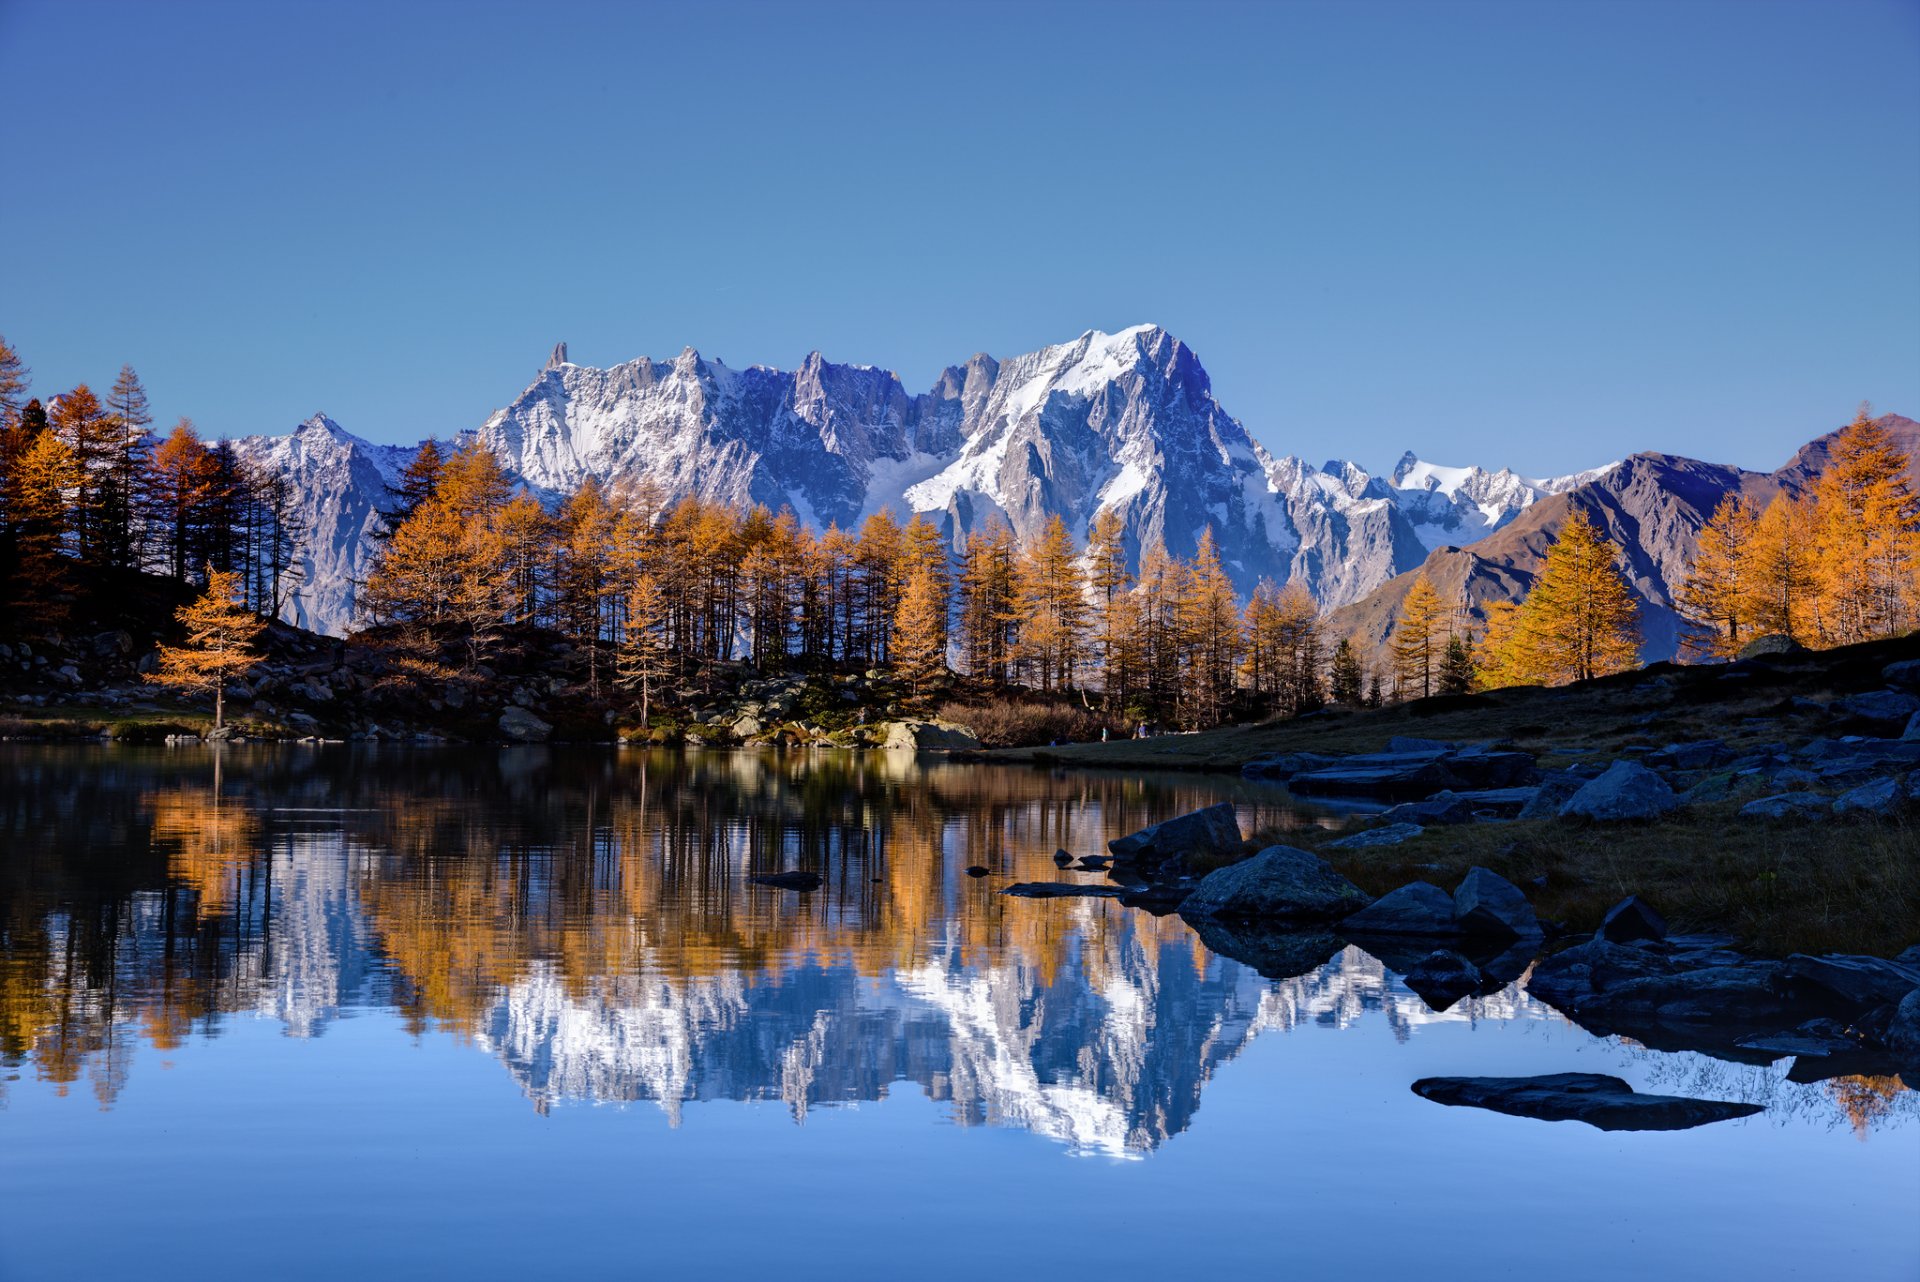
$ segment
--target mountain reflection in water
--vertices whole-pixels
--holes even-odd
[[[1271,978],[1207,950],[1182,922],[1095,899],[1035,902],[997,894],[1009,880],[1061,878],[1053,852],[1100,853],[1109,838],[1224,797],[1237,803],[1244,831],[1311,823],[1271,788],[1199,776],[1113,776],[923,762],[892,755],[646,754],[593,751],[7,748],[0,811],[15,844],[0,873],[0,1057],[59,1085],[86,1080],[103,1107],[116,1101],[138,1041],[167,1050],[237,1014],[275,1017],[293,1037],[314,1037],[357,1010],[397,1011],[416,1034],[449,1033],[497,1059],[539,1110],[567,1101],[653,1101],[677,1122],[685,1101],[780,1099],[801,1120],[812,1106],[882,1098],[902,1080],[947,1104],[957,1123],[1021,1126],[1080,1150],[1126,1156],[1151,1150],[1190,1125],[1209,1077],[1261,1033],[1309,1022],[1345,1026],[1374,1012],[1403,1040],[1421,1022],[1559,1018],[1514,987],[1437,1014],[1366,953],[1349,947],[1296,976]],[[817,869],[826,883],[810,895],[749,883],[750,873]],[[1723,1091],[1777,1093],[1777,1078],[1751,1071]]]

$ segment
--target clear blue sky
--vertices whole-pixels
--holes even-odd
[[[0,107],[8,178],[0,205],[0,329],[24,352],[41,395],[135,364],[164,419],[187,413],[214,434],[282,431],[318,408],[370,438],[396,442],[473,426],[527,385],[555,340],[596,365],[693,346],[732,364],[793,365],[809,352],[896,369],[912,391],[978,349],[1001,355],[1150,319],[1197,349],[1225,406],[1276,451],[1387,464],[1408,446],[1433,459],[1559,472],[1648,447],[1770,468],[1863,400],[1920,417],[1920,7],[1913,3],[1175,4],[674,6],[0,3]]]

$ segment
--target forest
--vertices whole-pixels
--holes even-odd
[[[807,527],[790,510],[736,509],[635,484],[584,484],[552,509],[516,487],[481,442],[450,444],[429,441],[403,471],[359,596],[360,634],[420,680],[485,682],[492,650],[518,631],[554,632],[578,646],[580,675],[592,697],[631,699],[644,725],[658,696],[701,670],[740,662],[767,672],[882,672],[922,711],[957,690],[1076,702],[1116,725],[1185,728],[1516,685],[1559,685],[1630,669],[1640,662],[1638,603],[1622,571],[1623,553],[1574,505],[1526,594],[1517,601],[1447,601],[1422,572],[1407,591],[1380,660],[1346,637],[1329,637],[1318,605],[1301,585],[1264,582],[1239,601],[1207,530],[1190,558],[1129,546],[1119,513],[1102,511],[1080,542],[1058,517],[1025,544],[997,517],[952,546],[932,520],[880,510],[853,529]],[[0,338],[0,586],[15,626],[53,626],[94,572],[159,574],[208,596],[180,618],[194,634],[186,646],[165,648],[155,680],[218,700],[225,679],[246,667],[247,617],[279,617],[298,590],[301,537],[284,479],[250,470],[225,441],[203,442],[188,419],[159,436],[137,373],[124,366],[104,398],[83,384],[48,400],[26,399],[28,370]],[[1809,646],[1845,644],[1909,631],[1920,595],[1920,517],[1904,456],[1864,409],[1835,439],[1829,462],[1808,494],[1726,498],[1701,531],[1697,556],[1676,597],[1691,659],[1727,659],[1759,635],[1782,635]]]

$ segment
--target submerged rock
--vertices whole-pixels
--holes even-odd
[[[1310,973],[1329,961],[1341,948],[1340,940],[1323,932],[1282,930],[1249,921],[1225,921],[1211,917],[1196,917],[1187,920],[1203,945],[1214,953],[1249,966],[1267,979],[1287,979]]]
[[[1010,885],[999,892],[1005,895],[1028,898],[1053,898],[1086,897],[1117,898],[1123,893],[1123,888],[1117,885],[1093,883],[1047,882],[1027,882]]]
[[[1629,1083],[1617,1077],[1583,1072],[1510,1078],[1440,1077],[1417,1080],[1411,1090],[1424,1098],[1447,1105],[1475,1107],[1508,1115],[1551,1121],[1579,1121],[1603,1130],[1679,1130],[1760,1113],[1764,1109],[1756,1104],[1637,1093]]]
[[[1449,935],[1455,933],[1454,899],[1441,888],[1423,881],[1416,881],[1396,889],[1340,922],[1340,929],[1346,933],[1362,935],[1405,935],[1426,936]]]
[[[1653,819],[1677,809],[1681,803],[1666,781],[1647,767],[1628,761],[1616,761],[1606,772],[1584,784],[1560,807],[1559,816],[1601,822],[1612,822]]]
[[[1370,903],[1369,897],[1312,852],[1276,844],[1241,862],[1206,875],[1181,907],[1182,916],[1281,921],[1333,921],[1347,917]]]

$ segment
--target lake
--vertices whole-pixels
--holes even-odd
[[[1274,789],[1225,777],[1052,772],[870,754],[268,746],[166,748],[0,746],[0,1279],[459,1277],[894,1279],[1218,1277],[1909,1279],[1920,1276],[1920,1099],[1891,1078],[1788,1082],[1786,1064],[1738,1064],[1590,1036],[1515,985],[1436,1012],[1366,951],[1337,945],[1268,974],[1209,950],[1181,920],[1099,899],[1030,901],[998,894],[1009,881],[1057,879],[1055,849],[1087,855],[1147,823],[1226,798],[1248,831],[1323,822]],[[1432,1104],[1408,1090],[1423,1075],[1612,1072],[1642,1089],[1763,1103],[1764,1114],[1681,1132],[1611,1132]],[[824,874],[810,894],[748,881],[787,868]]]

